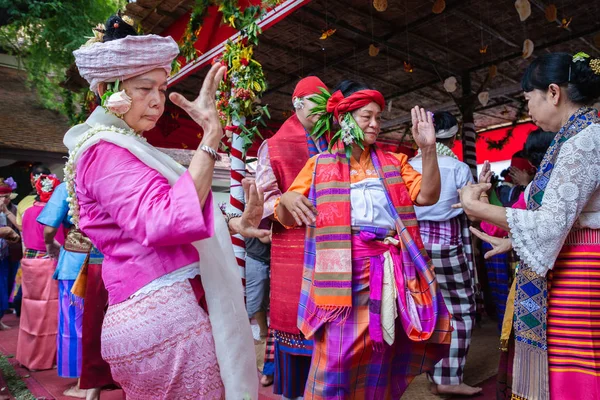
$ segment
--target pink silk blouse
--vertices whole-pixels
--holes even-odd
[[[44,225],[37,222],[37,218],[44,208],[46,203],[38,202],[36,202],[24,212],[22,222],[22,239],[25,248],[45,252],[46,248],[44,240]],[[55,238],[61,245],[64,244],[65,232],[64,228],[60,226]]]
[[[127,299],[138,290],[157,278],[199,261],[198,252],[191,243],[214,235],[212,193],[207,199],[202,210],[194,184],[189,172],[185,172],[173,186],[159,173],[145,164],[126,149],[105,141],[101,141],[86,151],[77,163],[76,189],[80,208],[80,228],[104,255],[102,274],[109,297],[109,304],[117,304]]]

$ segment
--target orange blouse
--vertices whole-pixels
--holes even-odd
[[[363,180],[373,178],[379,178],[371,158],[369,149],[365,148],[358,162],[354,157],[350,157],[350,173],[351,183],[357,183]],[[420,173],[413,169],[408,162],[408,158],[405,154],[399,153],[393,153],[393,156],[400,162],[402,179],[406,185],[412,200],[416,204],[416,200],[420,192],[422,177]],[[294,191],[308,197],[313,177],[317,155],[309,159],[288,190],[289,191]],[[280,198],[278,198],[275,204],[275,210],[279,204]],[[279,220],[276,212],[274,217]]]

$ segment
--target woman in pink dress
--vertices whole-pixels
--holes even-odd
[[[22,307],[17,345],[16,359],[22,365],[31,370],[43,370],[52,368],[56,363],[56,354],[57,348],[56,337],[58,330],[58,284],[53,278],[56,266],[56,260],[48,255],[44,239],[44,226],[36,221],[55,188],[59,185],[60,181],[53,176],[41,175],[36,181],[35,187],[38,195],[32,207],[28,208],[23,215],[22,230],[22,237],[25,250],[21,261],[22,277]],[[61,227],[56,235],[56,239],[60,244],[64,242],[65,233]]]
[[[113,377],[123,388],[128,399],[256,399],[258,388],[251,330],[244,310],[243,291],[225,220],[212,199],[211,186],[214,164],[219,157],[216,151],[223,135],[215,105],[215,91],[226,69],[217,64],[210,69],[197,99],[191,103],[179,94],[171,94],[170,99],[184,110],[203,130],[203,139],[187,170],[144,140],[142,133],[154,127],[164,111],[168,77],[173,59],[179,54],[178,46],[172,38],[153,35],[137,36],[129,22],[114,15],[108,20],[103,38],[87,44],[74,53],[79,72],[103,100],[85,123],[76,126],[67,132],[65,139],[70,155],[65,171],[73,222],[105,256],[102,274],[109,297],[109,305],[103,325],[102,340],[102,356],[109,363]],[[252,199],[256,201],[256,191],[252,190]]]

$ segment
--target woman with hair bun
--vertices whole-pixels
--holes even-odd
[[[113,378],[123,389],[128,399],[257,399],[258,385],[250,326],[244,309],[243,290],[225,219],[212,197],[211,186],[215,162],[219,157],[217,150],[223,135],[215,104],[215,94],[226,68],[217,63],[210,68],[197,98],[192,102],[173,92],[169,99],[185,111],[203,129],[203,138],[187,169],[146,142],[141,134],[155,127],[164,111],[168,76],[179,49],[173,38],[154,35],[137,36],[127,17],[113,16],[95,38],[74,52],[76,64],[82,77],[90,83],[90,89],[102,97],[102,102],[84,123],[71,128],[63,140],[70,151],[65,173],[73,225],[89,238],[105,257],[102,272],[109,303],[102,329],[102,357],[109,363]],[[256,191],[251,183],[249,204],[258,199]],[[81,238],[75,247],[85,247],[86,238]],[[241,227],[247,222],[248,212],[242,216]]]
[[[599,324],[600,287],[597,283],[600,275],[600,120],[597,110],[589,107],[600,95],[600,59],[593,59],[587,54],[550,53],[538,57],[526,70],[522,83],[531,118],[544,131],[558,132],[545,155],[530,187],[526,209],[505,209],[480,200],[481,194],[489,188],[489,184],[467,186],[461,190],[461,205],[470,218],[487,221],[510,232],[510,243],[522,260],[517,272],[513,324],[515,342],[512,399],[600,399],[600,344],[596,328]],[[498,240],[493,247],[505,246]]]

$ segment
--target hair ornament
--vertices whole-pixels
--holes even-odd
[[[583,52],[577,52],[573,57],[572,61],[575,62],[580,62],[590,58],[590,57],[587,53]]]
[[[293,101],[293,105],[294,109],[299,110],[300,110],[304,108],[304,99],[300,97],[294,97]]]
[[[599,75],[600,77],[600,59],[592,59],[589,64],[591,68],[595,75]]]

